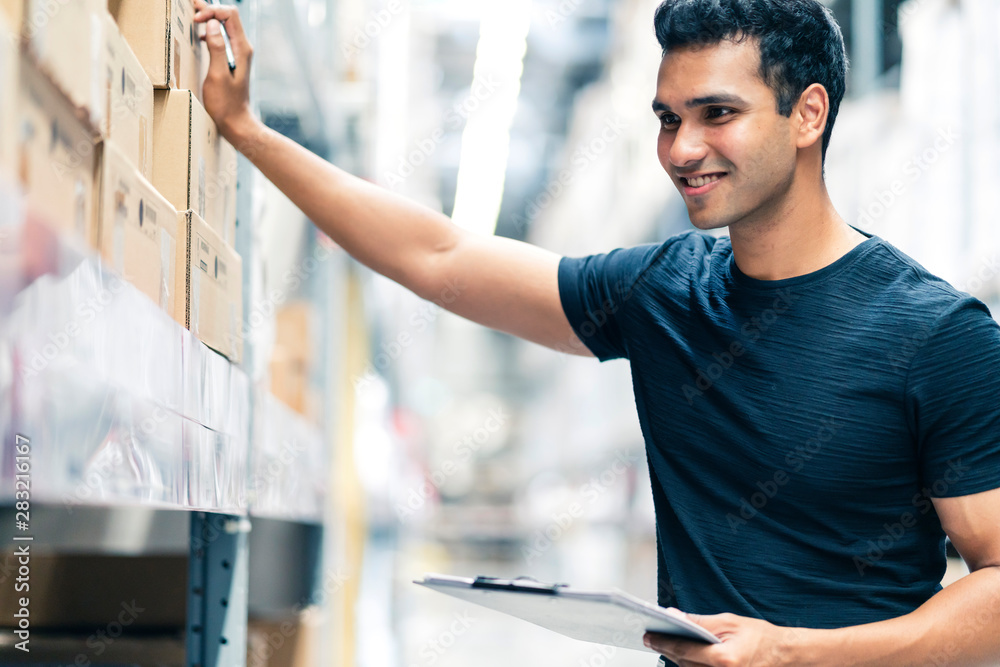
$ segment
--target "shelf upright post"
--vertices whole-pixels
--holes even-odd
[[[188,667],[245,667],[247,652],[249,521],[248,517],[202,512],[190,512],[190,548],[186,640],[186,663]],[[242,260],[243,309],[239,334],[244,337],[242,369],[253,382],[256,361],[252,336],[245,336],[255,298],[253,272],[256,259],[253,229],[253,184],[255,169],[248,159],[240,153],[237,160],[236,231],[234,245]],[[233,4],[239,8],[241,22],[251,43],[256,43],[256,0],[222,0],[226,4]],[[248,432],[253,439],[255,392],[250,391]],[[252,458],[248,456],[244,480],[249,480]],[[251,81],[251,103],[256,111],[255,87]]]
[[[245,667],[247,651],[248,561],[248,542],[249,520],[243,517],[194,511],[191,515],[191,553],[189,565],[186,663],[188,667]]]

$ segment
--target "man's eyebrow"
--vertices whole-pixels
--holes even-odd
[[[685,102],[685,107],[690,109],[713,104],[719,104],[746,105],[746,101],[736,95],[723,93],[719,93],[691,99]],[[662,112],[660,111],[672,112],[671,108],[666,104],[654,98],[652,105],[653,112]]]

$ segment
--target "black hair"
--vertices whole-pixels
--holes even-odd
[[[814,82],[823,85],[829,95],[829,111],[822,142],[822,155],[824,163],[834,123],[845,92],[848,62],[841,30],[831,11],[817,0],[664,0],[656,10],[654,18],[655,33],[664,55],[675,49],[712,45],[724,41],[741,42],[749,37],[757,42],[760,54],[760,77],[775,93],[778,113],[787,117],[805,89]]]

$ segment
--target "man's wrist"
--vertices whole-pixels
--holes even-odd
[[[818,667],[823,664],[819,656],[820,652],[817,648],[822,636],[823,631],[811,629],[789,627],[791,628],[783,628],[784,632],[780,643],[782,660],[780,664],[798,667]]]
[[[248,154],[255,145],[263,139],[262,132],[266,127],[248,110],[238,115],[226,119],[219,124],[219,131],[226,140],[242,153]]]

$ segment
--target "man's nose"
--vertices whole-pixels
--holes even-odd
[[[676,167],[692,166],[705,158],[707,151],[703,135],[699,128],[692,126],[686,126],[683,122],[676,132],[668,154],[671,164]]]

